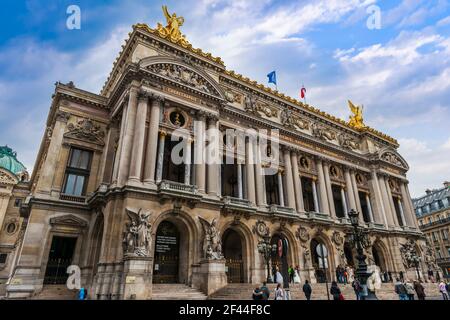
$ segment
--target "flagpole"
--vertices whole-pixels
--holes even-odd
[[[306,101],[306,94],[304,94],[304,99],[303,97],[304,101],[305,106],[307,104]],[[302,91],[304,89],[304,85],[302,82]]]

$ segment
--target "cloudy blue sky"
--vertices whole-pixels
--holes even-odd
[[[398,139],[401,145],[400,150],[412,167],[409,176],[412,196],[419,196],[428,188],[440,187],[444,181],[450,179],[450,1],[444,0],[359,0],[316,0],[312,1],[248,0],[112,0],[82,1],[68,0],[2,0],[0,14],[0,145],[7,144],[17,151],[20,159],[32,171],[56,81],[74,81],[79,88],[99,92],[133,23],[144,22],[152,26],[163,19],[161,4],[167,4],[171,10],[185,17],[184,33],[192,44],[223,58],[227,67],[263,83],[267,81],[266,74],[276,68],[279,90],[294,97],[298,97],[298,90],[302,83],[306,85],[308,103],[341,118],[348,118],[347,98],[365,106],[365,116],[367,124]],[[81,30],[68,30],[66,26],[68,5],[78,5],[81,9]],[[377,5],[381,11],[381,29],[369,29],[367,7]]]

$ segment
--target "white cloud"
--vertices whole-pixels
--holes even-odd
[[[408,178],[410,182],[409,187],[410,188],[412,197],[418,197],[424,194],[426,189],[441,188],[442,183],[449,180],[450,166],[450,161],[445,160],[450,158],[450,138],[443,144],[436,143],[434,146],[430,146],[427,142],[411,138],[403,138],[399,139],[400,147],[399,151],[403,155],[410,165],[411,169],[408,175]]]

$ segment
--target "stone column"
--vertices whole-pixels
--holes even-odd
[[[418,230],[419,228],[418,220],[416,218],[414,207],[413,202],[412,204],[412,199],[410,195],[409,188],[407,183],[405,183],[404,188],[405,186],[406,198],[404,198],[404,202],[407,203],[413,224]]]
[[[410,207],[409,204],[409,200],[408,202],[409,197],[404,183],[400,183],[400,188],[403,202],[404,206],[404,211],[406,211],[405,217],[406,219],[407,225],[412,227],[416,227],[416,223],[415,212],[414,208]]]
[[[185,148],[186,154],[184,155],[185,173],[184,182],[186,185],[190,185],[191,169],[191,146],[192,140],[191,138],[187,138],[186,145],[186,150]]]
[[[324,179],[325,177],[326,191],[328,200],[329,208],[329,213],[332,218],[336,218],[335,208],[334,203],[332,190],[331,183],[330,174],[329,176],[330,170],[329,164],[326,160],[323,163]]]
[[[282,172],[280,169],[277,174],[278,182],[278,190],[280,202],[280,206],[285,206],[284,196],[283,183]]]
[[[151,104],[150,119],[147,140],[146,159],[144,171],[144,183],[154,184],[155,180],[156,163],[157,159],[158,138],[159,126],[161,110],[161,106],[164,102],[163,98],[159,96],[154,96]]]
[[[373,194],[375,201],[372,206],[375,208],[376,217],[375,221],[381,223],[383,223],[387,228],[388,226],[388,222],[382,198],[382,195],[377,175],[375,170],[371,170],[371,179],[370,183]]]
[[[344,171],[344,175],[346,183],[347,193],[350,209],[350,210],[353,209],[357,210],[356,202],[355,200],[352,182],[351,181],[350,173],[348,169],[345,169]]]
[[[389,227],[391,227],[395,226],[392,213],[389,199],[386,187],[386,184],[384,179],[382,175],[378,175],[378,184],[379,184],[382,196],[382,202],[384,207],[387,223]]]
[[[316,180],[314,177],[312,180],[313,202],[314,200],[314,212],[320,212],[319,202],[318,197],[316,184]]]
[[[237,165],[237,175],[238,193],[238,197],[239,199],[243,199],[243,180],[242,169],[242,165],[238,160]]]
[[[117,184],[118,178],[118,172],[119,168],[121,151],[123,147],[123,141],[125,128],[127,109],[128,105],[124,104],[122,108],[121,122],[119,136],[118,146],[115,155],[113,174],[113,179],[112,177],[113,184]]]
[[[251,138],[248,138],[246,142],[246,171],[246,180],[247,194],[247,198],[251,203],[256,204],[255,184],[254,163],[253,149],[252,144],[253,142]]]
[[[159,144],[157,156],[156,176],[156,182],[161,182],[162,178],[163,170],[164,150],[165,146],[166,132],[160,130],[159,135]]]
[[[399,198],[397,198],[399,210],[400,211],[400,215],[402,224],[402,226],[406,226],[407,225],[406,222],[403,208],[401,199]]]
[[[219,154],[219,147],[217,123],[218,118],[214,115],[211,115],[208,120],[208,131],[207,135],[208,141],[208,148],[206,153],[208,161],[207,166],[207,191],[208,195],[214,196],[218,196],[218,180],[220,180],[218,174],[218,170],[219,160],[218,162]]]
[[[131,157],[131,162],[129,179],[133,182],[140,182],[141,180],[142,166],[144,149],[145,133],[145,127],[147,115],[148,101],[148,93],[144,91],[140,91],[138,95],[138,99],[137,114],[135,122],[135,132],[133,141],[133,145]]]
[[[301,181],[299,173],[297,152],[293,151],[291,154],[291,161],[293,174],[294,182],[294,186],[295,196],[297,208],[297,212],[305,212],[303,200],[303,195]]]
[[[204,193],[206,191],[205,182],[206,173],[205,160],[205,127],[206,118],[204,112],[199,112],[197,120],[195,124],[196,126],[195,130],[196,130],[195,136],[194,149],[195,176],[195,183],[200,193]]]
[[[286,180],[285,178],[286,184],[287,203],[287,207],[289,207],[295,209],[296,207],[295,195],[294,190],[294,186],[292,169],[291,160],[290,150],[287,148],[285,148],[284,151],[285,174]]]
[[[384,179],[385,184],[387,192],[388,199],[388,203],[391,209],[392,218],[394,222],[395,226],[400,226],[400,221],[398,221],[398,220],[392,194],[389,184],[388,180],[388,176],[385,176]]]
[[[374,223],[375,222],[372,209],[370,198],[368,193],[366,193],[366,201],[368,209],[370,220],[370,222]]]
[[[343,207],[344,214],[347,219],[348,217],[348,209],[346,197],[344,187],[341,186],[341,195]]]
[[[123,142],[122,148],[120,156],[120,160],[118,174],[118,184],[123,185],[127,181],[130,167],[131,155],[132,148],[133,142],[133,137],[135,129],[135,125],[137,109],[137,97],[138,93],[137,88],[131,87],[129,95],[129,99],[125,123]]]
[[[324,173],[323,168],[322,161],[319,157],[319,159],[317,159],[317,168],[319,184],[320,204],[320,208],[321,212],[325,213],[330,214],[330,212],[327,195]]]
[[[255,149],[255,169],[255,180],[257,205],[260,206],[265,206],[264,195],[265,190],[264,189],[263,178],[264,178],[261,165],[261,150],[260,143],[258,140],[258,143],[254,145]]]
[[[46,157],[42,167],[40,177],[37,182],[36,192],[47,197],[51,196],[50,195],[53,179],[55,173],[55,169],[58,164],[58,158],[62,143],[65,128],[71,114],[61,111],[57,111],[55,119],[55,123],[52,129],[48,128],[46,133],[49,134],[51,131],[51,136],[47,138],[51,140],[50,141]]]
[[[361,224],[362,223],[364,223],[364,221],[362,213],[362,209],[359,196],[358,188],[355,176],[355,172],[351,170],[350,174],[355,200],[357,210],[361,213],[359,216]]]

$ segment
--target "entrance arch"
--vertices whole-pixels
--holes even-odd
[[[226,262],[226,267],[227,279],[228,283],[245,283],[244,270],[243,251],[243,247],[241,237],[238,232],[232,229],[227,229],[224,233],[222,239],[223,252]]]
[[[374,245],[372,247],[372,257],[373,255],[375,265],[376,265],[380,268],[381,272],[383,272],[387,271],[386,261],[382,250],[378,247],[379,246]]]
[[[315,273],[316,279],[318,283],[323,283],[331,281],[332,277],[331,276],[331,269],[332,267],[330,261],[330,257],[332,254],[329,247],[327,246],[325,242],[318,238],[315,238],[311,240],[310,246],[310,250],[312,259],[313,268],[315,269]],[[321,260],[317,252],[317,248],[320,244],[324,245],[328,252],[328,254],[325,260],[325,266],[320,262]]]
[[[280,273],[282,274],[284,287],[287,287],[289,283],[289,279],[288,268],[292,264],[292,260],[290,257],[291,247],[290,249],[291,244],[288,239],[284,234],[273,234],[270,244],[273,245],[275,244],[277,249],[276,251],[272,253],[271,259],[272,267],[272,274],[275,282],[276,281],[275,277],[277,268]]]
[[[169,221],[165,220],[159,224],[156,234],[154,255],[153,276],[153,283],[180,283],[180,270],[179,266],[180,262],[180,233],[176,225]]]

